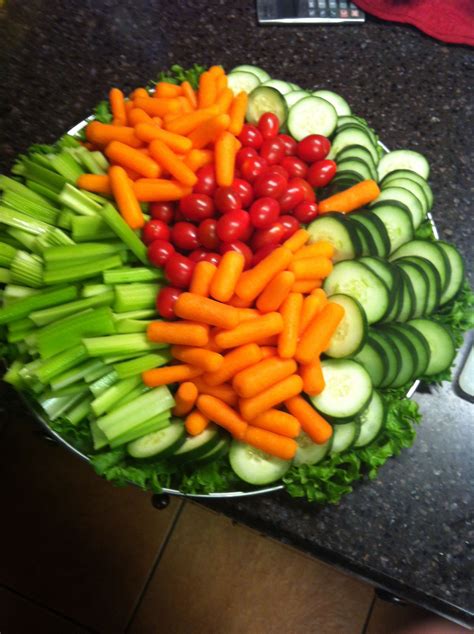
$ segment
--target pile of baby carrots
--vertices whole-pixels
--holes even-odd
[[[201,75],[197,93],[186,80],[181,85],[159,82],[151,96],[145,88],[135,89],[127,100],[121,90],[112,87],[109,97],[113,121],[109,125],[94,120],[86,127],[86,138],[91,147],[103,150],[111,164],[107,175],[84,174],[76,181],[79,187],[92,192],[113,196],[124,219],[134,229],[141,228],[145,221],[139,202],[144,202],[177,200],[190,193],[197,180],[195,172],[207,163],[214,163],[218,186],[230,186],[234,178],[235,156],[241,145],[237,138],[243,126],[247,105],[247,94],[242,92],[235,96],[227,84],[227,78],[221,66],[214,66]]]
[[[328,301],[321,287],[322,281],[332,270],[333,245],[324,241],[308,244],[309,233],[301,229],[251,269],[244,271],[244,257],[238,252],[226,251],[217,267],[206,261],[199,262],[195,268],[189,292],[181,293],[175,305],[176,322],[157,321],[150,324],[147,333],[150,340],[172,344],[171,352],[175,360],[174,364],[143,372],[142,379],[150,387],[177,383],[175,415],[186,417],[186,430],[192,435],[200,434],[211,421],[222,426],[234,437],[270,454],[286,460],[292,459],[298,447],[294,439],[303,429],[315,443],[325,443],[332,434],[332,428],[301,394],[317,395],[325,388],[320,359],[344,314],[344,309],[338,304]]]

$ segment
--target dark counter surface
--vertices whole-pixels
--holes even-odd
[[[441,236],[457,244],[472,271],[473,138],[474,56],[470,48],[440,44],[412,28],[371,20],[362,26],[257,27],[254,2],[195,1],[163,2],[32,0],[28,3],[8,0],[0,11],[0,167],[9,168],[16,154],[35,142],[50,142],[87,115],[113,84],[127,90],[148,80],[170,64],[221,63],[228,69],[240,63],[255,63],[275,77],[289,80],[306,87],[326,87],[346,96],[354,112],[366,118],[389,148],[414,148],[426,155],[432,166],[431,182],[436,198],[434,214]],[[424,417],[415,446],[384,466],[377,481],[361,484],[336,507],[321,508],[280,494],[208,504],[237,519],[361,576],[394,593],[464,623],[473,623],[472,571],[474,452],[473,406],[457,397],[450,384],[417,395]],[[24,416],[23,405],[9,392],[8,418]]]

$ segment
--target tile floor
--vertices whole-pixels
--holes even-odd
[[[153,509],[149,495],[132,488],[116,489],[96,476],[88,466],[44,439],[32,424],[11,422],[0,427],[0,503],[4,513],[0,577],[0,634],[82,634],[89,631],[104,634],[307,634],[390,634],[388,623],[401,627],[423,615],[423,611],[391,605],[374,598],[372,588],[290,548],[262,536],[196,504],[174,499],[164,511]]]

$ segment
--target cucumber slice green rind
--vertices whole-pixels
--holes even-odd
[[[351,110],[349,105],[345,99],[336,93],[332,91],[326,90],[317,90],[312,93],[312,95],[324,99],[329,102],[333,106],[337,113],[338,117],[352,114],[351,113]]]
[[[307,228],[310,235],[309,243],[313,243],[320,240],[325,240],[330,242],[336,250],[332,261],[337,262],[352,259],[361,256],[361,246],[360,241],[356,232],[352,225],[344,215],[339,213],[328,214],[321,216],[312,222]]]
[[[267,86],[276,89],[281,95],[285,95],[287,93],[292,92],[292,87],[286,82],[281,80],[275,79],[270,79],[262,83],[263,86]]]
[[[360,430],[360,425],[358,421],[353,421],[346,424],[334,425],[333,430],[333,443],[330,451],[331,455],[343,452],[351,448],[357,440]]]
[[[410,318],[415,318],[422,317],[426,312],[426,308],[430,289],[429,286],[429,280],[423,268],[418,265],[403,258],[395,262],[395,266],[402,270],[409,279],[414,293],[414,300]]]
[[[355,355],[364,345],[366,340],[368,329],[367,319],[364,310],[357,300],[347,295],[339,294],[330,296],[330,302],[339,304],[343,307],[345,312],[343,317],[331,339],[330,347],[325,351],[326,355],[333,358],[340,358]]]
[[[252,73],[243,71],[236,71],[231,73],[227,76],[228,86],[232,91],[235,95],[242,91],[243,91],[249,94],[258,86],[260,85],[260,81],[256,75]]]
[[[384,388],[391,385],[399,373],[402,363],[401,355],[398,349],[394,346],[392,341],[384,333],[370,328],[368,341],[372,343],[376,342],[381,346],[385,353],[388,364],[386,374],[379,387]]]
[[[131,442],[127,446],[127,452],[133,457],[139,459],[155,458],[159,457],[162,458],[172,454],[185,442],[186,434],[184,424],[180,421],[178,422],[173,422],[167,427],[159,431],[151,433]]]
[[[308,435],[303,432],[301,432],[299,436],[295,439],[298,446],[297,451],[293,460],[293,466],[300,466],[303,464],[313,465],[322,461],[330,451],[332,444],[332,437],[324,444],[315,444]]]
[[[442,293],[439,301],[440,305],[444,305],[456,296],[462,286],[465,275],[464,261],[457,249],[454,246],[443,241],[436,241],[437,246],[443,250],[450,264],[451,273],[449,282]]]
[[[221,435],[218,443],[205,454],[192,459],[192,464],[201,466],[205,464],[208,464],[217,460],[228,454],[230,445],[230,439],[226,436]]]
[[[285,94],[284,97],[288,107],[289,108],[299,101],[309,96],[309,92],[302,90],[296,90]]]
[[[378,197],[369,207],[370,208],[378,206],[381,202],[385,202],[389,204],[400,203],[404,205],[411,215],[414,228],[416,229],[421,223],[424,217],[422,206],[415,195],[411,192],[399,187],[391,186],[383,189]]]
[[[378,152],[367,130],[356,128],[348,128],[336,134],[333,140],[331,148],[327,158],[330,159],[334,159],[341,150],[349,146],[360,145],[366,148],[370,153],[373,161],[376,165],[379,160]]]
[[[222,437],[220,434],[219,430],[214,424],[205,429],[202,433],[196,436],[187,436],[183,444],[172,454],[171,459],[176,463],[183,463],[192,461],[204,455],[214,448],[219,442]]]
[[[405,322],[413,316],[414,309],[416,302],[416,298],[414,290],[409,277],[404,270],[400,268],[399,270],[399,274],[402,287],[402,296],[398,311],[395,318],[395,321],[400,322]]]
[[[397,348],[401,357],[401,365],[398,374],[389,386],[395,388],[403,386],[412,381],[416,378],[416,372],[417,362],[416,351],[410,341],[401,333],[396,329],[388,325],[382,327],[382,332],[386,335],[391,342],[393,346]]]
[[[292,136],[298,141],[311,134],[319,134],[327,137],[331,136],[336,127],[337,121],[337,115],[333,106],[328,102],[318,97],[310,96],[299,101],[291,107],[288,116],[288,128]]]
[[[395,178],[390,180],[381,187],[382,191],[392,188],[400,188],[410,192],[416,197],[422,208],[424,218],[429,210],[429,201],[427,196],[423,187],[413,180],[406,178],[401,178],[397,179]]]
[[[372,398],[367,407],[359,416],[360,430],[357,440],[354,443],[354,447],[363,447],[374,441],[379,435],[385,425],[387,414],[387,408],[382,398],[378,392],[374,390]]]
[[[424,179],[428,179],[430,169],[429,164],[425,157],[416,151],[408,150],[395,150],[384,155],[380,161],[378,168],[379,181],[382,181],[385,176],[391,172],[402,169],[412,171],[416,173]]]
[[[387,375],[389,364],[387,355],[382,345],[377,341],[371,338],[366,343],[362,349],[354,358],[357,361],[366,369],[370,376],[374,387],[379,387],[382,383]]]
[[[249,484],[258,485],[266,485],[278,480],[284,475],[291,465],[291,461],[286,461],[263,452],[247,444],[233,440],[229,452],[229,459],[231,467],[238,477]]]
[[[237,71],[242,71],[250,73],[256,75],[260,82],[265,82],[272,78],[270,76],[265,70],[253,65],[239,65],[231,70],[229,74],[233,73]]]
[[[249,96],[246,117],[249,122],[253,124],[257,124],[262,114],[266,112],[271,112],[277,116],[281,126],[286,122],[288,111],[288,107],[284,98],[276,89],[271,87],[262,85],[254,89]]]
[[[432,262],[423,257],[413,256],[404,256],[402,260],[408,262],[415,264],[423,270],[428,280],[429,287],[426,305],[425,308],[425,315],[429,315],[436,309],[439,304],[441,295],[441,279],[439,274]]]
[[[382,258],[386,258],[390,252],[390,240],[386,229],[381,219],[370,211],[366,210],[352,214],[350,219],[355,222],[362,224],[370,231],[377,250],[377,255]]]
[[[435,242],[427,240],[411,240],[398,248],[390,257],[390,261],[395,261],[401,257],[410,256],[422,257],[430,261],[438,272],[441,280],[441,292],[443,293],[449,286],[451,274],[451,269],[449,260],[444,250]]]
[[[319,395],[311,397],[312,402],[318,411],[335,419],[340,418],[345,419],[355,416],[362,411],[370,399],[372,392],[372,384],[370,376],[363,366],[351,359],[324,359],[321,364],[322,371],[325,382],[325,388]]]
[[[383,202],[376,207],[371,208],[371,211],[383,222],[390,240],[390,250],[392,254],[395,251],[400,247],[414,238],[414,229],[411,214],[405,209],[395,205]]]
[[[401,169],[388,173],[382,180],[380,184],[383,187],[400,178],[408,179],[418,184],[423,190],[428,203],[428,211],[433,207],[434,197],[431,188],[426,180],[418,174],[408,170]]]
[[[427,342],[430,350],[430,359],[427,367],[425,371],[425,375],[430,376],[443,372],[450,367],[454,359],[456,351],[453,339],[448,329],[443,325],[432,320],[424,319],[417,319],[409,322],[409,325],[416,329],[423,335]]]
[[[416,352],[417,363],[415,369],[415,378],[424,375],[430,359],[430,351],[428,343],[425,337],[421,333],[412,326],[407,323],[399,324],[391,324],[391,328],[395,329],[404,336],[409,339]]]

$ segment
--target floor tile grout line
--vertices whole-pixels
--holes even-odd
[[[361,633],[361,634],[365,634],[367,633],[367,629],[372,615],[376,600],[376,596],[374,591],[373,595],[367,614]]]
[[[92,634],[99,634],[99,631],[94,629],[70,616],[29,596],[4,583],[0,583],[0,589],[2,588],[30,603],[75,625]]]
[[[126,634],[129,630],[136,616],[158,566],[175,529],[184,508],[186,501],[182,500],[179,507],[163,540],[158,550],[155,560],[152,565],[149,573],[145,581],[142,589],[135,603],[128,621],[123,631]]]

